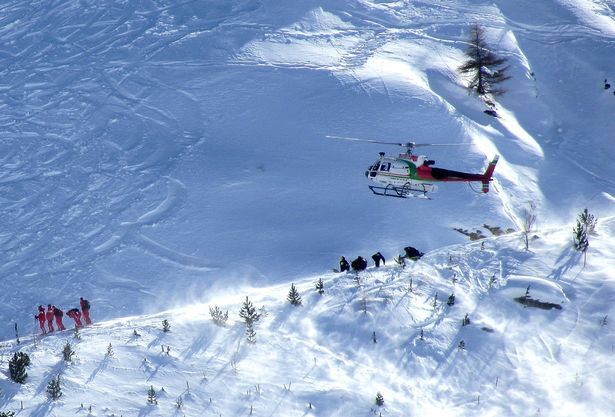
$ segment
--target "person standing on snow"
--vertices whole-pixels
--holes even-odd
[[[381,253],[379,252],[378,252],[373,255],[372,254],[372,259],[374,260],[376,268],[380,266],[380,262],[382,262],[383,265],[386,265],[385,260],[385,259]]]
[[[53,322],[54,316],[55,318],[54,311],[52,305],[49,304],[47,309],[46,316],[47,323],[49,330],[50,334],[54,332]]]
[[[38,320],[42,335],[47,333],[45,326],[46,318],[45,310],[43,306],[39,304],[38,310],[38,314],[35,315],[35,320]]]
[[[63,311],[54,305],[53,307],[52,305],[57,326],[59,331],[61,331],[65,330],[65,326],[63,324],[62,319],[63,315]]]
[[[82,327],[81,316],[79,309],[75,308],[72,309],[68,311],[67,312],[67,316],[73,319],[75,322],[76,327]]]
[[[350,270],[350,266],[344,256],[342,256],[340,257],[340,261],[339,263],[340,267],[339,271],[342,272],[348,271]]]
[[[90,304],[88,300],[83,298],[84,297],[80,297],[80,304],[82,312],[86,325],[91,325],[92,323],[89,313],[90,308]]]

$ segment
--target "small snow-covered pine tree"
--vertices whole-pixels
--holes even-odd
[[[13,356],[9,361],[9,373],[11,380],[18,383],[23,384],[28,376],[26,369],[30,364],[30,358],[26,353],[22,352],[16,352]]]
[[[111,343],[109,343],[108,347],[107,345],[107,349],[106,356],[109,357],[113,357],[114,355],[113,347]]]
[[[162,322],[162,328],[163,332],[169,332],[171,327],[167,319],[164,319]]]
[[[376,396],[375,401],[376,405],[380,407],[384,405],[384,400],[383,396],[379,391]]]
[[[287,299],[292,305],[297,306],[301,305],[302,304],[302,300],[300,295],[298,291],[294,285],[294,283],[291,283],[291,287],[288,294]]]
[[[254,344],[256,343],[256,334],[254,330],[253,325],[252,323],[248,323],[247,325],[246,323],[246,338],[249,343]]]
[[[257,311],[253,304],[246,295],[246,299],[242,306],[238,315],[242,318],[246,324],[252,324],[260,319],[260,315]]]
[[[324,293],[324,284],[321,277],[315,284],[315,288],[320,295],[323,295]]]
[[[63,394],[62,393],[60,382],[60,376],[59,374],[49,382],[46,390],[48,398],[55,401],[56,400],[60,398]]]
[[[153,386],[152,384],[148,390],[148,398],[147,400],[149,404],[157,404],[157,397],[156,392]]]
[[[448,298],[447,305],[450,306],[454,305],[455,303],[455,296],[453,292]]]
[[[74,357],[75,352],[72,348],[72,347],[69,341],[67,340],[62,351],[63,360],[67,362],[68,362],[72,361],[73,355]]]
[[[579,214],[578,218],[585,228],[587,234],[590,235],[594,235],[595,233],[595,229],[597,222],[597,220],[594,215],[593,215],[589,213],[587,208],[585,208],[583,212]]]
[[[256,334],[253,327],[254,323],[260,319],[260,314],[256,310],[253,304],[246,295],[246,299],[242,306],[240,310],[239,315],[244,321],[246,325],[246,337],[248,342],[252,344],[256,342]]]
[[[217,305],[214,305],[213,309],[210,305],[209,309],[210,315],[215,324],[219,326],[225,326],[226,323],[228,319],[228,311],[227,309],[224,313]]]

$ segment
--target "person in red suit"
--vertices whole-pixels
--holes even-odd
[[[72,309],[68,311],[67,312],[67,316],[73,319],[75,322],[76,327],[82,327],[81,316],[79,309],[75,308]]]
[[[84,320],[85,320],[86,325],[88,325],[92,324],[89,313],[90,309],[90,304],[88,300],[83,298],[84,297],[80,297],[80,304]]]
[[[62,321],[63,317],[63,311],[54,305],[53,307],[52,305],[57,326],[59,331],[61,331],[65,330],[65,326],[64,326]]]
[[[38,320],[42,335],[47,333],[45,326],[46,318],[45,310],[44,308],[41,304],[38,308],[38,314],[35,315],[35,320]]]
[[[50,333],[54,332],[54,328],[53,324],[54,316],[55,318],[53,307],[49,304],[47,309],[46,316],[47,323],[48,327]]]

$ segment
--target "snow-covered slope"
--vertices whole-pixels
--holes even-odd
[[[582,256],[571,248],[568,228],[546,231],[533,240],[529,253],[521,248],[519,234],[490,238],[478,243],[445,247],[427,255],[403,269],[395,264],[354,275],[327,273],[297,282],[303,305],[296,307],[287,302],[288,284],[216,296],[207,304],[196,304],[150,316],[134,316],[94,325],[81,331],[77,340],[71,331],[35,339],[27,336],[18,347],[14,342],[4,343],[1,350],[4,360],[17,350],[28,353],[32,361],[27,382],[23,386],[0,379],[3,409],[17,410],[23,401],[25,416],[62,416],[74,413],[99,416],[239,415],[330,416],[409,415],[448,416],[538,415],[543,416],[609,416],[614,405],[611,395],[615,380],[610,363],[615,333],[607,317],[613,315],[612,299],[615,287],[609,276],[613,266],[615,218],[601,220],[597,235],[591,237],[592,251],[584,268]],[[256,344],[246,343],[245,327],[238,314],[245,294],[263,313],[256,326]],[[46,400],[46,384],[60,373],[64,396],[56,402]],[[208,307],[216,305],[230,312],[226,327],[218,327],[209,318]],[[513,299],[524,296],[529,287],[530,299],[553,305],[549,310],[524,306]],[[77,355],[71,363],[63,362],[61,352],[67,342],[71,343]],[[147,392],[152,385],[157,392],[158,405],[147,404]],[[313,284],[320,277],[324,283],[324,295],[317,294]],[[374,403],[378,391],[386,402],[381,408]],[[163,333],[162,320],[169,320],[171,331]],[[455,305],[446,305],[450,293],[455,295]],[[461,322],[467,313],[470,323],[464,327]],[[113,354],[107,356],[109,343]],[[177,409],[178,398],[184,405]]]
[[[463,407],[450,413],[472,415],[471,403],[494,382],[490,362],[512,393],[492,390],[492,412],[481,394],[481,412],[515,415],[554,409],[559,400],[572,405],[567,373],[577,374],[584,406],[598,413],[610,408],[599,395],[613,386],[607,374],[583,383],[584,367],[602,363],[610,338],[574,347],[581,356],[553,347],[606,334],[594,321],[608,312],[613,251],[609,249],[615,205],[615,147],[612,142],[615,80],[611,60],[615,31],[612,0],[478,1],[308,0],[290,3],[271,0],[4,1],[0,6],[0,246],[4,258],[0,266],[0,338],[9,340],[16,322],[24,335],[37,331],[32,318],[36,305],[52,303],[69,310],[82,295],[92,301],[97,326],[83,333],[78,364],[64,371],[86,401],[107,394],[109,404],[146,415],[139,395],[156,368],[203,373],[191,359],[213,363],[223,382],[216,388],[191,378],[220,401],[228,386],[243,389],[257,383],[268,384],[270,398],[257,405],[278,415],[283,404],[304,414],[303,404],[325,394],[318,416],[363,412],[377,389],[382,391],[393,414],[406,415],[407,410],[443,412],[443,405]],[[437,143],[461,143],[461,147],[420,148],[442,168],[481,172],[495,153],[501,155],[491,193],[485,195],[459,184],[443,184],[433,200],[377,198],[368,191],[363,173],[384,147],[325,139],[329,135]],[[456,68],[463,62],[470,23],[483,25],[490,45],[510,62],[508,92],[497,100],[498,119],[485,114],[483,101],[468,93]],[[22,398],[33,416],[67,412],[79,396],[67,396],[63,406],[43,405],[44,386],[51,374],[63,368],[54,356],[68,335],[47,339],[29,350],[39,359],[29,384],[21,389],[3,380],[3,403],[13,408]],[[308,290],[314,280],[336,265],[339,255],[367,257],[380,250],[389,260],[409,244],[429,254],[407,274],[392,268],[370,273],[360,289],[343,277],[324,274],[330,290],[322,300]],[[280,349],[259,342],[253,351],[240,344],[239,377],[220,371],[229,362],[243,331],[237,322],[222,330],[211,325],[205,306],[214,303],[236,311],[245,294],[272,310],[257,330]],[[515,234],[493,240],[481,252],[453,228],[487,231],[486,226],[519,229],[530,202],[536,205],[538,240],[525,254]],[[600,236],[590,243],[588,266],[583,271],[570,247],[570,231],[576,215],[586,207],[601,220]],[[546,296],[564,294],[571,307],[538,315],[506,303],[529,284]],[[451,291],[448,252],[456,252],[462,287],[459,306],[431,311],[429,299],[437,290],[441,301]],[[250,359],[262,365],[272,354],[289,361],[296,352],[311,365],[259,367],[263,375],[253,380],[241,369]],[[301,315],[282,303],[291,281],[297,283],[307,299]],[[462,308],[495,331],[457,329]],[[235,397],[207,411],[239,415],[249,404]],[[523,331],[501,323],[529,320],[536,335],[514,349]],[[293,381],[304,379],[305,398],[296,397],[297,381],[286,395],[278,390],[288,371]],[[433,320],[424,332],[435,331],[424,346],[415,344],[416,334],[430,313]],[[126,374],[140,368],[135,387],[111,396],[111,386],[131,383]],[[309,348],[325,356],[328,369],[308,375],[314,357]],[[363,292],[375,300],[364,321],[356,321]],[[102,360],[107,342],[117,338],[117,359]],[[406,294],[405,285],[414,272],[422,295]],[[162,316],[174,323],[171,335],[158,335]],[[173,358],[153,356],[167,338]],[[207,408],[208,395],[193,397],[197,413]],[[178,396],[183,376],[172,376],[172,396]],[[413,319],[408,321],[386,300],[396,300]],[[398,378],[388,378],[376,360],[382,358]],[[497,275],[500,287],[488,291],[484,279]],[[465,353],[454,350],[462,334],[469,346]],[[534,396],[518,398],[526,392],[545,394],[545,406]],[[374,330],[380,342],[364,347]],[[142,331],[141,339],[131,339],[133,325]],[[570,311],[579,311],[577,327]],[[142,370],[143,356],[152,362]]]

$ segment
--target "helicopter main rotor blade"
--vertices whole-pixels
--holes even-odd
[[[409,148],[431,146],[454,146],[469,145],[464,143],[448,143],[444,144],[434,143],[425,143],[405,142],[407,143],[394,142],[382,141],[370,139],[364,139],[360,138],[339,136],[327,135],[326,138],[346,140],[360,142],[372,143],[399,146]]]
[[[407,143],[391,142],[375,140],[350,137],[327,135],[327,138],[353,141],[371,143],[391,145],[402,146],[409,146],[411,147],[415,145],[414,143]]]

